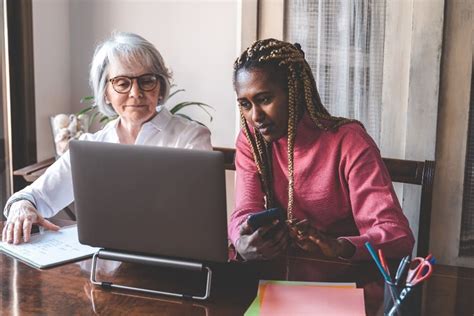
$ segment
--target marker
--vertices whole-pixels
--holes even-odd
[[[410,256],[405,256],[401,261],[396,272],[395,279],[395,284],[398,286],[401,279],[401,277],[404,273],[410,261]]]

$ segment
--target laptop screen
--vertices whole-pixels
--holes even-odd
[[[219,152],[135,145],[128,145],[83,141],[73,141],[69,144],[79,239],[81,243],[112,250],[156,256],[178,258],[201,261],[220,262],[227,262],[227,226],[224,161],[223,154]]]

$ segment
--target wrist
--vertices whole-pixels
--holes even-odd
[[[30,199],[25,197],[26,196],[20,195],[22,196],[14,197],[13,199],[9,199],[4,209],[4,217],[8,219],[12,205],[18,202],[25,202],[27,203],[35,209],[36,209],[36,206],[34,202]]]

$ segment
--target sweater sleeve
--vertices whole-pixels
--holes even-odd
[[[235,197],[235,208],[230,219],[228,232],[231,243],[235,245],[236,240],[239,238],[239,227],[243,221],[247,218],[250,213],[264,209],[264,194],[262,190],[258,172],[256,167],[250,147],[244,135],[241,131],[236,141],[236,174]]]
[[[375,249],[382,249],[387,258],[400,258],[411,253],[414,245],[414,239],[407,219],[403,213],[393,187],[391,179],[381,157],[378,149],[373,141],[365,131],[347,133],[341,148],[342,157],[341,162],[341,167],[347,181],[354,220],[361,236],[342,237],[349,241],[357,248],[352,260],[367,259],[369,255],[364,244],[369,241]]]

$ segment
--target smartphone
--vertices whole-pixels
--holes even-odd
[[[254,231],[261,227],[272,223],[275,219],[279,219],[281,224],[284,220],[284,216],[283,212],[281,208],[273,208],[265,210],[253,214],[248,217],[247,221],[249,225]]]

